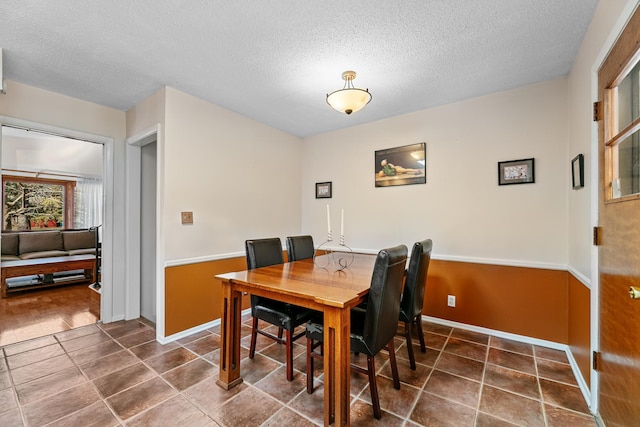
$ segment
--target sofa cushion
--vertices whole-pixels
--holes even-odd
[[[68,253],[66,251],[54,250],[49,251],[41,251],[26,253],[20,255],[20,259],[24,260],[29,259],[35,259],[42,258],[55,257],[68,256]]]
[[[95,249],[93,248],[87,248],[83,249],[75,249],[66,251],[68,255],[72,256],[75,255],[84,255],[88,254],[91,255],[95,255]]]
[[[62,236],[59,231],[50,231],[46,232],[28,232],[20,233],[19,242],[19,253],[22,259],[22,254],[29,254],[34,252],[47,251],[63,251],[64,249]]]
[[[78,231],[63,231],[62,234],[64,245],[64,249],[68,251],[79,249],[89,249],[87,248],[95,249],[95,232],[92,230],[82,230]]]
[[[19,252],[18,251],[18,247],[19,237],[17,233],[2,233],[1,246],[1,252],[2,256],[9,255],[17,256]]]
[[[20,259],[18,256],[14,255],[8,255],[2,254],[1,257],[2,262],[20,260]]]

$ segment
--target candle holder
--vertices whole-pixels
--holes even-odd
[[[337,271],[342,271],[348,268],[353,262],[355,257],[352,249],[344,243],[344,236],[340,235],[340,241],[339,246],[346,250],[335,250],[328,244],[332,243],[332,236],[330,231],[328,234],[328,240],[320,244],[315,250],[313,260],[315,265],[325,269],[333,268]],[[326,257],[321,257],[318,253],[323,251]]]

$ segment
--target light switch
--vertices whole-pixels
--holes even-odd
[[[181,220],[182,224],[193,224],[193,212],[181,212]]]

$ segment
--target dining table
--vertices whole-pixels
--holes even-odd
[[[366,300],[369,291],[376,255],[334,252],[312,258],[260,268],[215,275],[222,283],[221,344],[218,385],[227,390],[243,382],[240,370],[240,351],[242,298],[243,292],[309,308],[322,313],[324,318],[324,425],[350,425],[350,309]]]

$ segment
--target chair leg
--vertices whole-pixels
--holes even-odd
[[[411,335],[411,323],[413,322],[404,322],[405,326],[405,336],[408,355],[410,363],[410,366],[412,370],[416,370],[416,366],[414,354],[412,346]]]
[[[279,339],[282,339],[283,333],[283,328],[280,327],[278,330],[278,334],[277,335]]]
[[[313,341],[309,338],[306,339],[307,344],[306,363],[307,388],[307,393],[312,394],[314,390],[314,370],[312,353],[313,349]]]
[[[285,342],[286,349],[286,374],[288,382],[293,380],[293,355],[292,357],[293,352],[292,347],[293,343],[292,340],[292,331],[286,329],[286,344]]]
[[[388,343],[387,347],[389,352],[390,362],[391,367],[394,386],[395,389],[398,390],[400,389],[400,383],[397,365],[395,354],[395,347],[393,339]]]
[[[368,374],[371,398],[373,409],[374,418],[379,419],[381,418],[381,412],[378,393],[376,380],[375,375],[375,365],[374,356],[367,355]]]
[[[252,328],[252,334],[251,338],[250,347],[249,358],[253,358],[255,354],[256,341],[257,337],[258,322],[258,318],[257,317],[253,317]]]
[[[424,338],[421,322],[421,314],[418,314],[418,315],[415,320],[417,327],[417,332],[418,330],[420,344],[421,352],[424,353],[426,352],[426,348]]]

